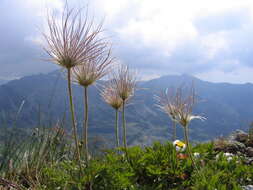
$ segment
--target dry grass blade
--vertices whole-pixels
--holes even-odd
[[[0,185],[2,185],[7,188],[10,189],[12,189],[21,190],[21,189],[18,185],[13,183],[13,182],[10,181],[0,177]]]

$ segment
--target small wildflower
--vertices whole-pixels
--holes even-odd
[[[234,155],[235,154],[229,153],[224,153],[225,158],[226,157],[228,162],[229,162],[233,159]]]
[[[186,148],[186,144],[179,140],[175,140],[173,143],[173,146],[177,149],[175,150],[179,152],[180,151],[184,151]]]
[[[180,175],[180,177],[183,181],[184,180],[188,178],[188,175],[184,173]]]
[[[233,159],[234,155],[235,154],[229,153],[228,152],[223,154],[224,156],[224,158],[225,156],[228,162],[229,160],[229,162]],[[216,160],[218,160],[220,158],[221,154],[217,154],[216,156]]]
[[[185,154],[179,153],[178,155],[177,153],[177,158],[183,160],[183,159],[187,159],[189,157]]]
[[[231,153],[224,153],[224,156],[229,157],[235,156]]]
[[[196,152],[193,154],[195,158],[199,158],[200,157],[200,153]]]
[[[234,158],[230,156],[228,157],[227,158],[228,163],[229,162]]]

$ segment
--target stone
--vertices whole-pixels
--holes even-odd
[[[237,130],[231,134],[228,138],[229,141],[236,141],[244,143],[248,140],[248,134],[245,132],[241,130]]]
[[[237,154],[238,152],[245,153],[246,146],[242,143],[234,140],[228,139],[230,140],[217,140],[214,145],[214,150],[220,152],[226,152],[230,153]]]
[[[253,158],[245,157],[245,159],[244,163],[248,165],[252,165],[253,163]]]
[[[243,143],[236,141],[228,141],[227,146],[226,144],[225,150],[222,151],[227,152],[228,152],[236,154],[237,152],[241,152],[244,153],[246,148],[246,147]]]
[[[228,141],[224,138],[218,138],[220,139],[216,139],[214,142],[214,150],[220,152],[224,151],[222,152],[224,152],[226,147],[228,143]]]
[[[239,133],[236,135],[236,139],[235,140],[239,142],[243,143],[247,142],[248,138],[248,134],[246,133]]]
[[[253,148],[251,147],[247,147],[246,150],[246,152],[249,157],[253,157]]]
[[[246,144],[246,146],[251,147],[253,148],[253,138],[249,138],[249,139]]]
[[[253,185],[248,185],[246,186],[242,186],[242,189],[245,190],[253,190]]]
[[[236,133],[234,132],[230,134],[227,138],[228,141],[235,141],[236,139]]]

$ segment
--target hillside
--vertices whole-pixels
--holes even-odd
[[[253,112],[253,102],[251,98],[253,95],[253,84],[242,84],[212,83],[200,80],[191,76],[185,75],[179,76],[166,76],[148,81],[140,82],[135,97],[127,108],[128,134],[128,140],[130,144],[134,144],[138,143],[145,144],[150,144],[154,140],[163,140],[168,139],[171,131],[169,118],[157,108],[154,96],[160,93],[163,89],[184,84],[186,86],[193,81],[200,101],[195,108],[194,113],[199,114],[207,118],[206,122],[197,121],[193,121],[190,126],[192,139],[197,140],[208,140],[221,135],[225,135],[236,129],[247,129],[249,124],[252,120]],[[63,75],[58,72],[51,72],[53,73],[29,76],[16,80],[0,86],[0,119],[2,125],[9,126],[16,126],[22,128],[27,128],[39,126],[47,126],[58,121],[63,121],[68,126],[69,117],[68,110],[68,104],[66,90],[66,82]],[[90,134],[106,137],[112,137],[114,113],[112,109],[103,102],[96,87],[91,87],[89,92],[90,106],[90,126],[89,130]],[[75,105],[79,128],[81,127],[83,114],[82,97],[83,89],[73,84]],[[18,116],[17,113],[24,100],[21,111]],[[181,136],[181,130],[179,127],[178,132]]]

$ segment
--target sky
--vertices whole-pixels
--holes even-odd
[[[113,53],[120,62],[127,64],[132,68],[136,69],[144,80],[170,74],[190,74],[207,81],[216,82],[244,83],[253,81],[253,0],[247,0],[126,0],[69,0],[70,7],[79,7],[89,5],[89,13],[95,17],[97,22],[104,20],[105,35],[110,37],[113,47]],[[0,79],[10,79],[38,73],[45,73],[59,69],[55,64],[43,61],[44,53],[41,45],[42,39],[41,32],[46,30],[46,16],[48,10],[62,12],[65,0],[0,0]]]

